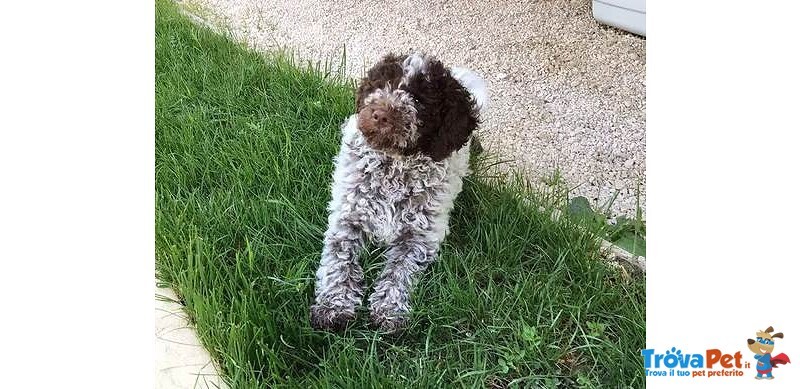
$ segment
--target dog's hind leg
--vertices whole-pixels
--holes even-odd
[[[329,330],[340,330],[345,328],[347,324],[355,318],[355,307],[361,304],[363,296],[363,272],[357,258],[358,254],[364,243],[363,233],[359,227],[343,221],[333,221],[326,232],[324,242],[321,262],[316,274],[315,301],[310,310],[312,327],[316,329]]]
[[[387,251],[385,268],[376,284],[373,294],[369,297],[370,307],[370,317],[372,324],[387,332],[394,332],[404,327],[408,319],[408,315],[411,309],[410,294],[414,283],[418,277],[429,265],[435,261],[440,242],[429,239],[432,237],[419,233],[410,233],[393,243]]]

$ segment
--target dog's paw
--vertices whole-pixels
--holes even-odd
[[[397,333],[406,327],[409,321],[408,312],[398,311],[386,311],[373,309],[370,313],[370,321],[373,326],[380,329],[382,331],[388,333]]]
[[[349,323],[355,319],[355,311],[353,308],[337,307],[331,307],[315,304],[310,307],[310,319],[311,325],[315,330],[334,331],[341,331],[345,329]]]

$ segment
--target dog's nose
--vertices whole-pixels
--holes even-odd
[[[386,110],[377,109],[373,111],[372,116],[373,121],[380,124],[386,124],[389,120],[389,114]]]

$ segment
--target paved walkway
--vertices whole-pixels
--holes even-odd
[[[155,312],[156,320],[155,325],[156,345],[156,389],[218,388],[227,388],[217,372],[209,354],[201,344],[182,309],[182,305],[176,302],[177,298],[171,290],[157,287]]]

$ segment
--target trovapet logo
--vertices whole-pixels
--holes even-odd
[[[640,351],[643,357],[646,376],[706,377],[725,376],[744,376],[743,368],[749,367],[749,362],[743,362],[741,352],[725,353],[718,349],[709,349],[702,353],[685,353],[675,346],[663,353],[656,353],[654,349],[647,349]]]
[[[779,332],[773,333],[774,329],[770,326],[765,331],[756,331],[756,339],[747,339],[747,347],[755,356],[744,355],[741,351],[732,350],[724,351],[716,348],[697,353],[687,353],[676,347],[668,349],[661,353],[653,349],[646,349],[641,351],[646,377],[681,377],[694,378],[703,377],[707,378],[718,377],[744,377],[746,371],[755,369],[755,379],[775,379],[771,371],[781,365],[790,363],[789,357],[783,353],[772,356],[775,345],[775,339],[782,339],[784,335]]]

